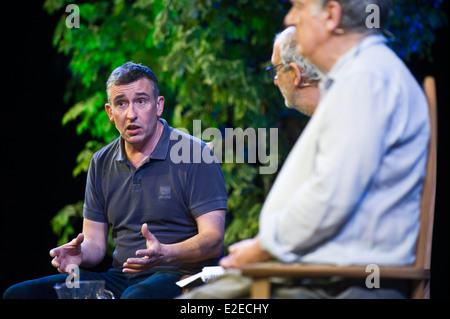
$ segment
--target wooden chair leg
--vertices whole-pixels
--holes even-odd
[[[270,297],[270,291],[271,287],[270,278],[268,277],[266,278],[254,278],[253,281],[251,289],[251,296],[250,294],[251,299],[269,299]]]
[[[430,299],[430,281],[428,280],[413,280],[411,283],[412,287],[412,291],[411,296],[412,299]]]

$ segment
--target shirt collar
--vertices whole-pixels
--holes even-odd
[[[169,150],[170,136],[172,128],[168,124],[166,120],[160,117],[159,121],[164,125],[163,130],[159,140],[155,148],[151,154],[147,158],[143,163],[148,163],[151,159],[158,160],[164,160],[167,158],[168,150]],[[115,158],[117,161],[124,162],[129,162],[126,153],[124,146],[125,142],[122,137],[119,137],[119,146],[116,153]]]
[[[381,35],[371,35],[366,37],[348,51],[342,56],[338,60],[331,69],[326,75],[323,81],[321,81],[319,85],[321,93],[325,93],[331,86],[335,79],[339,78],[339,73],[363,50],[370,46],[377,44],[386,42],[386,39]]]
[[[167,158],[168,151],[169,149],[170,137],[172,129],[168,124],[166,120],[162,118],[160,118],[160,123],[161,121],[164,126],[163,131],[157,144],[155,148],[148,158],[152,159],[163,160]]]

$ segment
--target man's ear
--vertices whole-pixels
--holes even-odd
[[[159,118],[162,114],[164,109],[164,105],[165,99],[163,96],[159,96],[158,98],[156,108],[157,106],[157,114]]]
[[[112,110],[111,106],[107,103],[105,105],[105,109],[109,118],[111,122],[114,122],[114,119]]]
[[[333,33],[342,33],[342,29],[340,28],[339,27],[341,21],[342,13],[342,8],[340,4],[336,1],[333,0],[326,3],[323,10],[322,11],[324,15],[325,21],[325,27],[328,32]]]
[[[290,68],[294,71],[294,83],[297,88],[300,84],[302,80],[302,74],[300,69],[298,65],[294,62],[290,62],[289,64]]]

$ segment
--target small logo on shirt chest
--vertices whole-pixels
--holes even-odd
[[[160,186],[159,193],[159,195],[158,199],[170,199],[171,197],[171,187],[169,186]]]

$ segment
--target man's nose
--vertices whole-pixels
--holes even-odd
[[[294,14],[293,13],[293,9],[291,8],[286,16],[285,15],[284,21],[284,25],[287,26],[292,26],[296,24],[296,18]]]
[[[130,103],[130,104],[127,110],[127,118],[130,119],[134,119],[138,116],[137,115],[135,108],[134,103]]]

